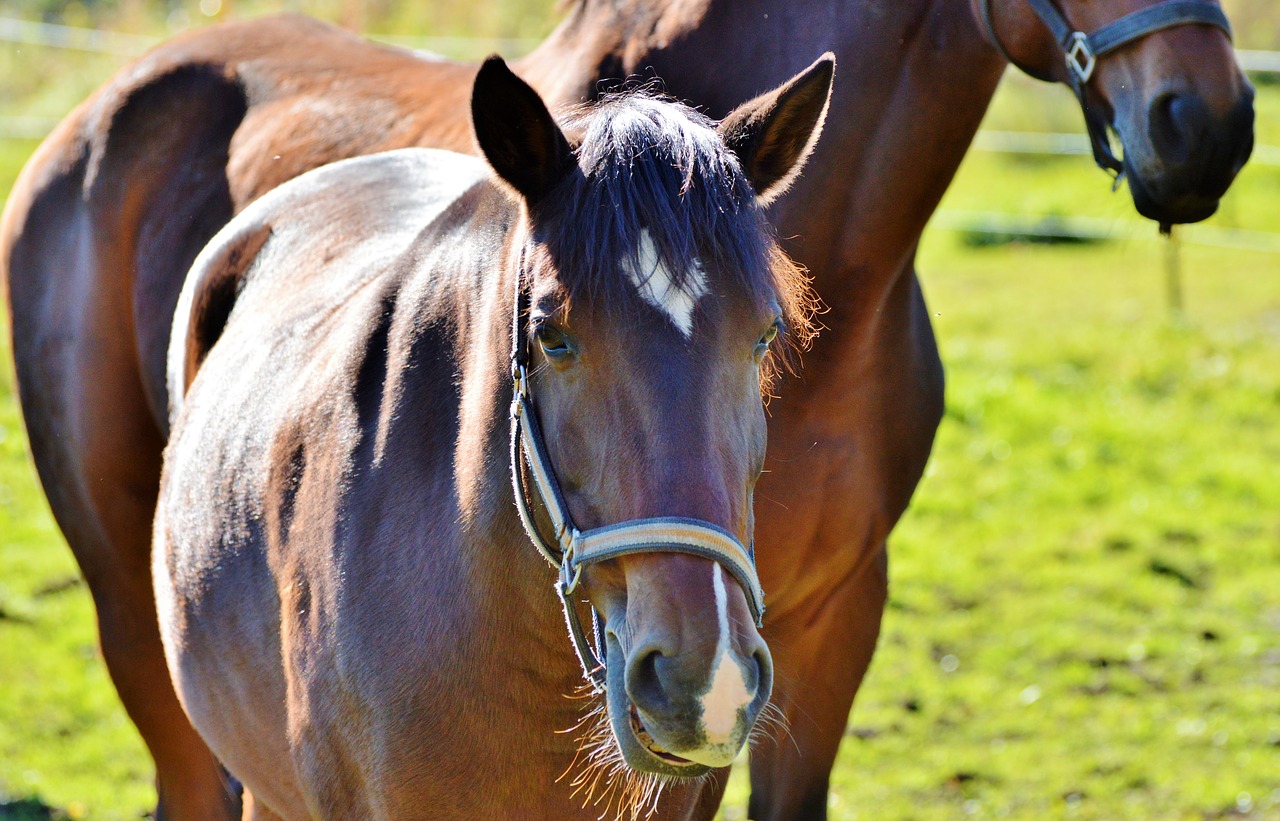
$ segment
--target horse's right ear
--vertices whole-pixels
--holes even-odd
[[[501,58],[495,55],[484,61],[476,77],[471,98],[472,120],[478,146],[494,171],[532,204],[538,201],[563,177],[573,162],[572,149],[537,92],[512,72]]]
[[[754,187],[759,201],[765,205],[782,194],[799,173],[820,135],[829,104],[835,67],[834,54],[827,52],[809,67],[781,86],[739,106],[721,122],[719,130],[728,147],[737,155],[744,170]]]

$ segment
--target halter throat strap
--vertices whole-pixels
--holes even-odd
[[[528,321],[530,299],[522,262],[517,277],[512,349],[513,398],[511,408],[510,464],[515,499],[523,529],[544,558],[559,571],[555,586],[562,605],[570,637],[586,677],[598,693],[606,688],[603,626],[593,608],[592,615],[596,647],[592,647],[572,596],[579,584],[583,567],[628,555],[659,552],[688,554],[716,561],[737,580],[746,594],[753,619],[761,627],[764,613],[764,595],[756,572],[753,548],[744,546],[735,536],[719,526],[695,518],[661,517],[632,520],[581,531],[574,525],[546,449],[528,379],[529,360]],[[543,537],[529,502],[539,499],[554,530],[551,539]]]
[[[1025,0],[1049,30],[1064,54],[1069,84],[1076,95],[1084,114],[1095,161],[1098,166],[1117,175],[1117,184],[1124,169],[1123,162],[1115,156],[1107,136],[1108,125],[1097,108],[1089,106],[1087,98],[1087,86],[1093,75],[1097,60],[1128,44],[1161,30],[1177,26],[1197,24],[1217,27],[1232,37],[1231,25],[1221,7],[1207,0],[1165,0],[1124,16],[1090,34],[1075,29],[1051,0]],[[979,0],[979,11],[989,41],[1005,59],[1032,77],[1048,81],[1052,79],[1021,64],[1011,56],[997,35],[990,0]]]

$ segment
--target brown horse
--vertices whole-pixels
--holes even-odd
[[[892,3],[743,0],[581,0],[544,46],[516,66],[549,100],[574,101],[596,95],[599,80],[657,71],[671,92],[720,114],[796,72],[804,46],[835,51],[843,70],[824,137],[804,176],[769,212],[793,257],[808,266],[828,307],[827,332],[805,360],[805,379],[785,382],[770,412],[770,470],[761,481],[757,533],[772,549],[759,555],[760,574],[771,593],[766,634],[779,672],[772,699],[792,723],[788,742],[752,751],[752,814],[760,818],[823,817],[827,780],[852,700],[874,649],[887,583],[885,538],[904,509],[923,469],[942,408],[943,374],[912,261],[920,233],[959,164],[1005,67],[1002,48],[1029,70],[1065,81],[1069,76],[1060,43],[1024,0],[947,0],[902,0]],[[36,460],[49,500],[96,597],[104,656],[123,700],[156,759],[163,806],[208,808],[222,788],[216,767],[166,686],[147,573],[151,515],[167,427],[164,359],[173,308],[188,265],[218,227],[268,189],[323,162],[411,144],[470,150],[465,91],[476,67],[421,59],[298,18],[275,18],[199,31],[167,44],[119,74],[59,127],[28,166],[12,194],[0,233],[0,261],[9,283],[19,390]],[[1164,28],[1099,59],[1083,92],[1093,120],[1112,124],[1124,145],[1127,176],[1144,213],[1166,222],[1203,218],[1232,180],[1251,147],[1251,93],[1220,26],[1195,24]],[[1085,32],[1156,4],[1143,0],[1060,0],[1066,19]]]
[[[778,248],[760,206],[787,185],[815,141],[828,101],[834,63],[824,58],[784,87],[737,109],[720,127],[690,109],[638,93],[608,99],[574,114],[563,133],[536,93],[493,57],[476,77],[471,107],[482,161],[448,151],[405,149],[334,163],[275,188],[228,224],[196,260],[175,318],[169,376],[174,406],[156,519],[153,568],[162,638],[181,704],[214,753],[243,784],[254,818],[597,818],[603,807],[634,816],[658,806],[665,817],[711,818],[724,782],[698,777],[732,762],[769,697],[771,657],[755,626],[763,610],[750,561],[753,486],[763,467],[766,430],[761,394],[780,327],[807,328],[807,282]],[[519,454],[507,461],[509,435],[521,442],[546,506],[526,523],[535,540],[573,521],[560,562],[571,626],[581,596],[600,614],[601,677],[607,696],[591,765],[625,762],[617,772],[586,772],[569,781],[580,741],[567,734],[582,706],[563,697],[582,684],[544,566],[515,511],[526,502]],[[514,369],[519,424],[508,430]]]

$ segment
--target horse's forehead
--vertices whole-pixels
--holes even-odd
[[[643,301],[659,311],[688,339],[692,336],[694,312],[699,302],[708,292],[705,270],[700,259],[696,258],[689,261],[688,270],[676,271],[663,259],[648,229],[642,229],[634,255],[627,255],[620,261],[628,282],[637,292]]]
[[[533,299],[538,313],[579,328],[588,327],[626,331],[630,327],[677,330],[686,341],[692,341],[696,333],[711,331],[716,322],[742,322],[745,315],[775,311],[780,298],[766,260],[751,261],[744,267],[760,271],[750,274],[740,265],[729,265],[695,254],[687,256],[663,254],[660,241],[646,228],[641,228],[632,244],[615,246],[612,257],[592,259],[588,274],[557,264],[556,255],[543,249],[526,252],[533,278]]]

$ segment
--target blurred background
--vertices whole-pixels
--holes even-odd
[[[960,172],[926,234],[917,260],[948,373],[947,408],[931,462],[909,513],[891,538],[891,597],[878,654],[855,707],[831,786],[833,819],[1040,818],[1280,819],[1280,52],[1280,9],[1274,0],[1222,0],[1233,21],[1241,60],[1257,88],[1257,149],[1215,217],[1163,240],[1093,165],[1070,92],[1009,73]],[[96,651],[92,605],[34,478],[13,391],[5,328],[0,373],[0,819],[139,818],[154,804],[149,760],[117,701]],[[461,58],[526,53],[560,18],[553,0],[181,0],[0,0],[0,198],[53,124],[132,56],[184,29],[285,10],[310,13],[390,43]],[[739,771],[721,815],[743,819],[746,787]]]

